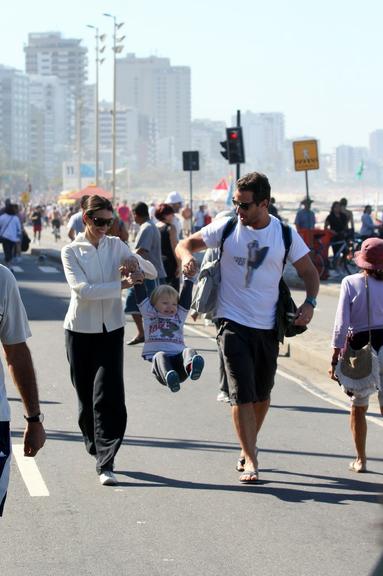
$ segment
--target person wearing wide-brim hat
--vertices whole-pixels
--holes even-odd
[[[338,305],[335,319],[332,339],[333,353],[329,373],[332,380],[336,380],[335,370],[341,350],[345,348],[350,333],[349,345],[357,351],[367,344],[369,340],[369,326],[371,330],[371,342],[372,346],[378,354],[381,368],[381,375],[383,371],[383,239],[377,238],[368,238],[362,243],[361,250],[355,254],[355,262],[361,268],[361,272],[353,275],[346,276],[342,281]],[[366,414],[369,403],[369,394],[361,397],[351,397],[351,405],[350,424],[356,452],[356,457],[349,465],[349,469],[354,472],[366,472],[367,468],[366,449],[366,441],[367,431]],[[382,374],[378,396],[381,414],[383,415],[383,376]],[[370,308],[370,323],[368,324],[368,307],[366,280],[368,285]]]

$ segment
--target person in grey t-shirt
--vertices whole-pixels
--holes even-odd
[[[150,219],[148,206],[143,202],[138,202],[133,209],[134,221],[141,226],[136,238],[135,247],[135,252],[152,263],[156,269],[158,274],[158,280],[145,280],[146,289],[149,296],[156,286],[166,278],[166,272],[162,261],[161,246],[161,238],[158,228]],[[133,287],[128,289],[125,310],[125,314],[132,314],[137,329],[137,333],[135,337],[126,344],[133,345],[144,342],[144,331],[142,317],[137,305],[135,293]]]

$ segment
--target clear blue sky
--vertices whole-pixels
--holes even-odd
[[[82,38],[92,52],[94,45],[92,31],[86,28],[86,24],[97,25],[111,37],[112,20],[102,16],[102,12],[110,12],[124,22],[125,51],[141,56],[157,55],[169,57],[173,65],[189,65],[192,70],[192,118],[222,119],[228,122],[237,108],[257,112],[284,112],[286,121],[286,136],[292,138],[307,135],[320,139],[322,151],[330,152],[337,144],[368,145],[368,135],[372,130],[383,127],[383,36],[382,32],[383,4],[382,0],[323,0],[313,3],[306,0],[145,0],[126,0],[66,0],[62,2],[41,0],[3,0],[0,24],[0,63],[24,69],[23,45],[27,42],[28,32],[59,30],[67,37]],[[101,73],[101,96],[111,98],[111,54],[109,50],[109,61],[104,64]],[[89,78],[93,79],[93,61],[89,60]]]

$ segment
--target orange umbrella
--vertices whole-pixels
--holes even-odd
[[[112,193],[94,185],[90,185],[79,191],[75,192],[70,195],[70,198],[74,199],[78,199],[84,197],[82,196],[87,195],[91,196],[94,195],[98,195],[105,198],[111,199],[112,197]]]

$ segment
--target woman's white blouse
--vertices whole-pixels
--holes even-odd
[[[129,247],[118,238],[106,236],[101,239],[97,248],[86,239],[84,233],[79,233],[73,242],[63,247],[61,254],[65,275],[71,291],[71,297],[69,307],[64,322],[64,328],[75,332],[90,333],[102,333],[104,325],[108,332],[121,328],[125,322],[121,297],[121,277],[119,268],[125,260],[133,255],[138,259],[140,267],[146,278],[153,279],[157,277],[157,272],[152,264],[138,255],[132,253]]]

